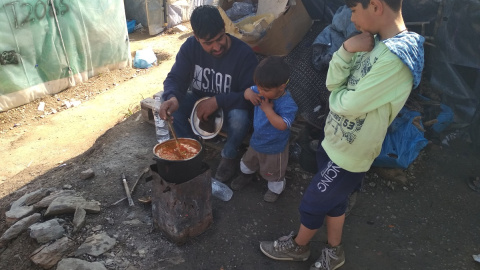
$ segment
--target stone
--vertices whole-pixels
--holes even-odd
[[[83,180],[89,179],[95,176],[95,174],[93,170],[93,169],[90,168],[86,170],[81,172],[80,174],[80,178]]]
[[[27,193],[22,196],[11,204],[10,210],[5,213],[6,217],[6,222],[11,225],[24,217],[28,216],[34,213],[35,211],[34,207],[30,205],[39,201],[44,197],[48,195],[49,191],[46,189],[40,189],[33,192]]]
[[[5,213],[6,217],[6,221],[9,225],[13,224],[23,218],[32,214],[36,211],[33,206],[19,206],[14,208],[13,208]]]
[[[94,232],[97,232],[102,230],[103,228],[103,226],[101,225],[97,225],[92,228],[90,229]]]
[[[88,213],[100,213],[100,203],[97,201],[87,201],[83,197],[73,196],[62,196],[53,200],[48,207],[45,213],[45,216],[49,216],[63,214],[74,214],[77,208],[82,208]]]
[[[85,224],[86,211],[82,208],[77,207],[77,208],[74,214],[73,222],[72,222],[74,227],[72,232],[76,232],[82,228]]]
[[[40,201],[34,204],[33,207],[36,209],[47,208],[53,200],[59,197],[64,196],[72,196],[76,193],[75,192],[74,190],[60,190],[52,192],[49,196],[45,197]]]
[[[41,217],[40,213],[35,213],[18,221],[11,226],[11,227],[7,229],[0,239],[0,243],[2,246],[9,242],[11,240],[17,237],[23,232],[27,230],[29,226],[33,224],[38,221]]]
[[[102,263],[98,262],[90,262],[74,258],[63,258],[57,265],[56,270],[86,270],[84,269],[93,270],[107,270],[107,269]]]
[[[133,219],[133,220],[124,221],[121,223],[125,225],[136,226],[143,225],[143,221],[142,223],[141,221],[137,219]]]
[[[25,200],[24,204],[27,206],[33,205],[34,204],[40,201],[44,198],[51,194],[54,190],[55,189],[46,189],[42,188],[34,192],[29,194],[29,195]]]
[[[41,223],[35,223],[29,227],[30,233],[30,237],[35,238],[38,243],[43,244],[60,238],[64,235],[65,231],[58,221],[58,219],[52,219]]]
[[[34,251],[30,256],[32,262],[41,267],[45,269],[51,268],[59,262],[62,258],[73,250],[75,243],[71,240],[66,237],[57,240],[51,244],[47,244],[43,245]]]
[[[94,256],[98,256],[104,253],[112,248],[116,244],[116,240],[110,237],[105,233],[101,233],[88,237],[85,242],[81,244],[79,248],[75,251],[74,256],[78,257],[82,255],[87,254]]]

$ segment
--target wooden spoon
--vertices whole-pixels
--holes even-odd
[[[176,144],[177,148],[175,149],[178,153],[180,157],[180,158],[184,159],[184,156],[181,151],[179,142],[176,135],[175,131],[171,123],[171,117],[169,116],[167,116],[166,123],[167,121],[170,130],[176,142]]]

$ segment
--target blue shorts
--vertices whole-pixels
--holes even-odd
[[[309,229],[318,229],[322,226],[325,216],[337,217],[343,215],[346,210],[348,202],[348,196],[356,189],[360,188],[365,172],[355,173],[344,170],[334,163],[328,156],[321,145],[319,145],[316,155],[318,171],[312,179],[303,197],[299,208],[302,224]]]

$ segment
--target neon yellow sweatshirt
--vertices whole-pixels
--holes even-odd
[[[368,171],[375,158],[379,155],[388,127],[405,103],[410,93],[413,83],[412,73],[399,57],[390,51],[384,43],[375,38],[375,47],[371,52],[349,53],[342,46],[333,56],[329,66],[326,83],[327,87],[331,93],[329,100],[330,112],[327,116],[325,130],[325,138],[321,144],[332,161],[347,171],[356,172],[363,172]]]

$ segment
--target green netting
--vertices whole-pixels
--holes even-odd
[[[67,78],[87,78],[95,74],[97,69],[114,66],[120,63],[128,63],[130,59],[127,28],[123,0],[84,1],[74,0],[0,0],[0,111],[29,102],[32,97],[38,97],[38,93],[30,95],[24,91],[28,89],[51,88],[42,91],[47,93],[58,92],[64,89],[51,89],[65,84],[50,84],[45,82],[57,81]],[[19,102],[19,97],[14,93],[20,93],[24,100]]]

